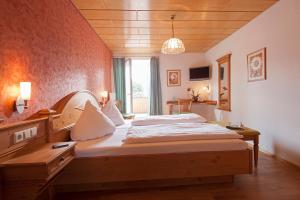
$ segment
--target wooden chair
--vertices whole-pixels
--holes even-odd
[[[115,100],[115,104],[117,108],[118,108],[121,113],[122,111],[122,101],[120,100]]]
[[[175,105],[178,105],[178,112],[174,112],[173,110],[174,106],[171,106],[170,109],[170,114],[176,114],[191,113],[191,109],[192,101],[191,99],[177,99],[177,104]]]
[[[177,99],[178,108],[179,110],[179,114],[186,113],[191,113],[191,109],[192,101],[191,99]]]

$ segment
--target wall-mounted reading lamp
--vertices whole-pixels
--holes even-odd
[[[29,99],[30,101],[31,95],[31,82],[20,82],[20,96],[17,97],[15,106],[18,113],[23,113],[24,109],[27,109],[29,107],[28,104]]]
[[[107,103],[108,97],[108,91],[102,91],[100,94],[101,98],[101,102],[103,106],[104,105]]]

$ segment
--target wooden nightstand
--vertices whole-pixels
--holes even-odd
[[[74,156],[74,152],[75,142],[63,142],[69,145],[66,147],[52,149],[52,145],[58,143],[47,143],[31,151],[24,153],[23,154],[1,163],[2,176],[4,183],[4,195],[5,199],[35,199],[42,195],[48,196],[49,186],[62,171],[65,166],[73,160]]]
[[[259,144],[259,138],[260,132],[256,130],[247,127],[243,127],[243,129],[238,129],[233,131],[235,131],[239,134],[243,136],[243,138],[242,139],[246,141],[253,141],[254,163],[255,167],[257,167],[258,163]],[[220,122],[212,121],[208,123],[213,123],[218,124],[225,127],[227,124],[224,122]]]
[[[253,141],[254,159],[254,164],[256,168],[258,164],[258,160],[259,144],[259,138],[260,132],[253,129],[247,127],[243,127],[243,129],[239,130],[234,130],[239,134],[243,136],[243,138],[242,139],[246,141]]]

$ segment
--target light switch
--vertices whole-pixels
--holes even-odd
[[[23,131],[24,133],[24,139],[28,139],[31,138],[31,129],[27,129]]]
[[[37,135],[37,127],[34,127],[30,129],[31,137],[33,137]]]

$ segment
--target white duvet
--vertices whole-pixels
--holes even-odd
[[[132,126],[143,126],[152,125],[165,124],[184,123],[202,123],[207,121],[205,118],[197,114],[193,113],[188,113],[190,114],[186,114],[168,115],[161,115],[142,117],[138,118],[132,121]]]
[[[238,139],[243,137],[234,131],[233,131],[216,124],[200,123],[178,123],[174,124],[165,124],[142,126],[131,126],[127,133],[126,139],[123,140],[124,143],[148,143],[158,142],[181,141],[193,140],[214,139]]]

